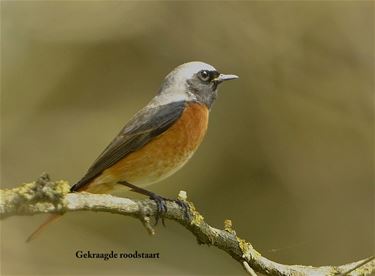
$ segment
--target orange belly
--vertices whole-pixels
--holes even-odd
[[[207,130],[209,112],[206,106],[196,103],[189,103],[182,114],[179,120],[174,123],[169,129],[135,152],[131,153],[111,167],[107,169],[92,182],[87,186],[86,191],[94,193],[108,193],[123,185],[115,184],[119,181],[126,181],[132,184],[143,187],[161,180],[171,175],[183,166],[193,154],[200,144]]]

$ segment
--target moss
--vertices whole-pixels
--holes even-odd
[[[46,186],[45,184],[41,190],[41,191],[45,197],[52,200],[56,200],[62,197],[68,193],[69,193],[70,189],[70,185],[66,181],[60,180],[61,181],[49,182],[48,182]]]
[[[247,255],[250,249],[250,244],[245,241],[245,240],[238,237],[237,236],[237,240],[239,244],[239,246],[241,250],[244,255]]]
[[[183,201],[187,201],[187,195],[186,191],[181,190],[178,195],[178,199]]]
[[[236,235],[236,233],[234,229],[233,228],[232,221],[230,219],[226,219],[224,222],[224,229],[225,231],[230,233]]]
[[[53,182],[48,179],[43,178],[39,178],[36,182],[26,183],[17,188],[1,190],[1,195],[0,193],[1,200],[6,200],[8,204],[16,205],[21,204],[25,202],[42,200],[43,201],[57,201],[64,196],[70,191],[70,186],[68,182],[62,180]]]
[[[248,258],[257,259],[262,256],[261,255],[261,254],[255,250],[251,244],[245,240],[238,237],[236,237],[237,240],[239,244],[239,246],[244,256],[247,256]]]
[[[201,225],[204,221],[204,217],[197,211],[193,203],[191,202],[187,202],[189,207],[190,212],[192,216],[191,223],[193,225],[197,225],[197,226]]]

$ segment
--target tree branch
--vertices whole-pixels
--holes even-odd
[[[150,223],[150,218],[156,215],[156,204],[151,200],[135,200],[107,195],[90,194],[82,192],[78,193],[69,193],[70,185],[65,181],[50,181],[48,175],[44,174],[37,181],[24,184],[16,188],[0,190],[0,219],[18,215],[33,215],[43,213],[62,213],[76,211],[99,211],[119,214],[140,219],[150,234],[155,234],[154,230]],[[274,262],[264,257],[252,247],[250,243],[236,235],[230,220],[224,220],[224,230],[215,228],[206,223],[203,217],[195,208],[191,202],[186,201],[186,193],[180,192],[179,199],[184,201],[188,207],[191,218],[186,218],[183,211],[177,203],[167,201],[167,211],[164,217],[178,222],[195,235],[199,244],[205,244],[214,246],[226,252],[239,262],[250,275],[256,275],[254,271],[268,275],[367,275],[375,271],[375,262],[374,257],[339,266],[327,266],[317,267],[297,265],[285,265]]]

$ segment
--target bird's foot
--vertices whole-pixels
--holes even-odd
[[[191,215],[190,217],[189,207],[186,202],[183,201],[179,199],[170,199],[162,197],[156,194],[151,192],[149,198],[152,200],[154,200],[157,206],[157,209],[155,217],[155,224],[156,226],[160,218],[161,218],[162,223],[164,227],[165,226],[164,215],[167,211],[167,208],[166,201],[175,202],[183,211],[184,215],[184,219],[190,221]]]
[[[163,226],[165,226],[164,215],[167,211],[167,207],[166,202],[167,199],[158,195],[154,193],[150,192],[149,198],[154,201],[155,201],[157,208],[156,207],[155,221],[155,225],[157,225],[160,218],[162,218],[161,219]]]
[[[162,223],[165,227],[164,216],[167,211],[167,208],[166,201],[174,202],[182,208],[184,213],[184,219],[189,220],[190,220],[191,216],[190,217],[189,207],[185,202],[179,199],[176,200],[172,199],[165,198],[156,194],[152,192],[136,186],[125,181],[118,182],[118,183],[126,186],[132,189],[130,190],[147,196],[152,200],[155,201],[157,208],[156,207],[155,221],[155,225],[157,225],[160,218],[161,218],[162,222]]]
[[[155,221],[155,225],[157,225],[160,218],[161,218],[162,222],[162,223],[165,227],[164,217],[163,216],[167,211],[166,198],[160,196],[152,192],[127,182],[128,181],[121,181],[117,183],[127,186],[127,187],[131,188],[131,191],[148,196],[151,200],[155,201],[157,208],[156,207]]]
[[[190,210],[188,205],[185,201],[178,199],[177,200],[173,200],[176,204],[180,206],[181,209],[183,209],[184,215],[184,219],[190,221],[191,218],[189,210]]]

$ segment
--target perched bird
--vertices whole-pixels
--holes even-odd
[[[210,109],[217,97],[218,85],[224,81],[238,78],[238,76],[221,74],[211,65],[201,62],[191,62],[180,65],[166,76],[157,95],[142,109],[138,111],[94,162],[82,179],[71,187],[71,192],[77,192],[84,191],[92,193],[113,193],[125,188],[144,194],[155,200],[160,211],[163,211],[163,198],[143,188],[149,185],[155,183],[171,175],[182,167],[192,156],[204,138],[207,129]],[[57,214],[52,216],[29,237],[28,241],[34,238],[45,225],[62,215]]]

